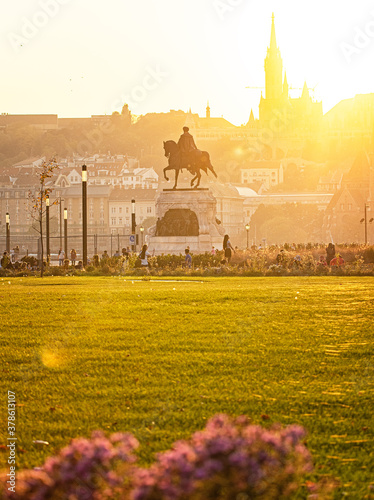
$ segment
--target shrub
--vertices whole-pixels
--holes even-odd
[[[6,486],[0,484],[4,489],[2,498],[14,500],[43,500],[52,499],[60,500],[69,499],[90,500],[94,499],[101,500],[114,498],[120,491],[124,492],[127,486],[123,478],[115,470],[119,463],[128,467],[135,461],[133,454],[138,445],[137,441],[131,434],[113,434],[108,440],[101,431],[93,432],[91,439],[78,438],[73,440],[70,445],[60,451],[58,455],[48,458],[40,470],[27,470],[18,473],[17,478],[15,493],[8,490]]]
[[[306,434],[301,427],[293,426],[283,429],[276,427],[266,430],[259,426],[251,425],[246,417],[232,419],[225,415],[217,415],[208,422],[205,430],[195,433],[190,441],[181,441],[174,444],[172,450],[159,454],[156,463],[148,469],[137,470],[134,500],[181,500],[186,499],[223,500],[237,498],[241,494],[253,499],[285,499],[298,488],[303,475],[312,470],[312,462],[310,454],[301,441]]]
[[[249,420],[243,416],[234,419],[226,415],[217,415],[209,420],[205,429],[194,434],[190,440],[176,442],[169,451],[158,454],[156,461],[150,468],[139,468],[134,465],[135,459],[133,453],[139,444],[131,434],[116,433],[107,439],[101,431],[93,433],[90,439],[81,438],[75,439],[55,456],[48,458],[41,469],[18,472],[15,492],[9,492],[6,473],[0,479],[0,495],[7,500],[42,500],[53,499],[106,500],[113,498],[124,500],[227,500],[245,498],[268,500],[290,499],[294,493],[299,493],[305,475],[313,471],[312,458],[302,441],[305,436],[304,428],[294,425],[283,428],[277,424],[267,430],[258,425],[251,425]],[[319,485],[309,482],[314,492],[318,491]]]

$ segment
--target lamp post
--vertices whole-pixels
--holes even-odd
[[[60,249],[62,249],[62,220],[63,216],[62,211],[62,201],[66,201],[60,197],[59,198],[59,223],[60,241]]]
[[[247,223],[245,227],[247,234],[247,251],[249,247],[249,233],[250,225]]]
[[[360,223],[364,223],[365,237],[365,245],[367,245],[368,240],[367,223],[368,223],[367,218],[367,212],[369,208],[369,207],[365,202],[364,211],[364,219],[363,217],[360,221]],[[373,221],[373,217],[369,222],[371,223]]]
[[[49,215],[50,202],[49,195],[47,195],[46,198],[46,247],[47,259],[47,263],[49,263],[50,255],[50,213]]]
[[[144,227],[141,225],[139,229],[140,230],[141,238],[141,245],[143,248],[144,242],[144,238],[143,240],[144,234]]]
[[[68,213],[67,208],[64,208],[64,247],[65,259],[67,259],[67,247],[68,249],[67,242],[67,225]]]
[[[6,250],[9,255],[10,253],[10,216],[8,212],[6,214]]]
[[[132,247],[132,251],[136,251],[136,235],[135,237],[136,229],[135,208],[135,199],[132,199],[131,201],[132,213],[132,229],[131,229],[134,240]]]
[[[83,238],[83,266],[86,267],[87,265],[87,166],[83,164],[82,169],[82,214],[83,222],[82,220],[83,226],[82,225],[83,230],[82,232]]]

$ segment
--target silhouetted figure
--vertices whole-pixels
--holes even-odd
[[[187,154],[191,152],[192,151],[197,150],[197,147],[194,141],[193,137],[189,132],[189,128],[185,126],[183,129],[184,133],[180,136],[180,138],[178,142],[179,149],[182,154]]]
[[[232,252],[236,253],[235,252],[234,248],[233,248],[229,239],[229,235],[225,235],[224,237],[223,246],[224,253],[228,263],[230,263],[231,258],[232,256]]]
[[[77,254],[75,249],[72,249],[70,253],[70,257],[72,266],[75,266],[76,262],[76,260]]]
[[[326,259],[327,265],[330,265],[331,260],[335,257],[335,245],[331,243],[329,243],[326,249]]]

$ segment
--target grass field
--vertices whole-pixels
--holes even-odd
[[[374,486],[373,416],[374,376],[373,346],[374,282],[373,278],[214,278],[192,281],[145,281],[128,278],[66,278],[5,279],[0,281],[1,335],[0,339],[1,381],[0,445],[6,445],[5,407],[8,389],[16,393],[17,407],[18,467],[35,467],[75,436],[86,435],[98,427],[111,432],[122,430],[131,431],[141,442],[140,457],[141,463],[151,463],[154,452],[166,449],[177,439],[185,438],[204,425],[209,417],[221,411],[234,415],[245,414],[266,426],[274,422],[302,424],[308,431],[308,446],[316,462],[316,476],[332,475],[342,484],[335,498],[370,499],[370,488]],[[5,467],[5,451],[0,449],[0,468]],[[49,441],[49,446],[33,444],[33,440]]]

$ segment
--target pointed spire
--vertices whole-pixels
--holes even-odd
[[[206,114],[206,118],[210,118],[210,111],[209,100],[207,101]]]
[[[249,119],[247,123],[247,126],[251,128],[254,128],[255,126],[255,120],[253,110],[252,108],[251,111]]]
[[[275,25],[275,20],[274,11],[272,14],[272,22],[271,33],[270,46],[270,50],[278,49],[277,48],[276,40]]]
[[[310,97],[309,93],[309,89],[308,89],[306,81],[304,83],[302,94],[302,98],[308,98]]]
[[[266,99],[276,99],[281,98],[283,93],[283,64],[279,48],[277,46],[275,30],[274,12],[272,18],[270,45],[267,50],[267,53],[265,61],[265,83],[266,93],[265,91]]]

